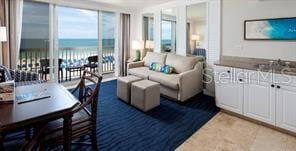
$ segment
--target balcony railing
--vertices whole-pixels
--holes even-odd
[[[58,53],[59,59],[62,59],[61,68],[65,69],[68,66],[82,65],[87,64],[89,63],[87,59],[88,57],[93,56],[97,56],[98,54],[98,47],[74,47],[72,48],[59,48]],[[37,73],[40,69],[40,65],[41,67],[40,60],[43,59],[49,59],[49,53],[48,49],[44,48],[32,48],[28,49],[21,49],[19,57],[18,68],[24,70],[36,71]],[[103,74],[108,73],[113,73],[114,71],[114,46],[104,46],[102,52],[102,60],[98,60],[103,62],[102,63],[102,70]]]

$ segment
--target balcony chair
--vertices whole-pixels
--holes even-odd
[[[49,63],[49,59],[40,59],[40,69],[39,73],[41,74],[41,79],[44,80],[44,78],[47,82],[47,76],[50,72],[50,70],[49,65],[50,67]]]
[[[102,76],[96,74],[85,70],[82,77],[80,82],[76,88],[74,89],[72,93],[78,95],[78,99],[81,104],[72,110],[73,114],[72,121],[72,141],[86,135],[90,135],[91,139],[91,143],[80,143],[86,145],[92,145],[93,150],[98,150],[97,145],[96,129],[97,127],[97,112],[98,98],[100,89],[100,85],[102,80]],[[33,137],[25,146],[26,148],[23,150],[32,150],[33,148],[37,148],[43,150],[45,146],[51,147],[56,145],[60,145],[64,142],[63,133],[63,120],[61,119],[49,123],[38,130]],[[88,82],[92,82],[96,86],[88,86],[84,85]],[[92,75],[90,77],[85,75]],[[79,142],[74,144],[80,144]]]
[[[63,81],[63,66],[62,68],[63,59],[58,59],[59,71],[58,76],[58,80],[59,82]]]
[[[84,65],[85,68],[89,68],[91,72],[95,72],[95,71],[98,66],[98,56],[91,56],[87,58],[88,62],[89,63]]]
[[[50,72],[50,70],[49,59],[40,59],[40,69],[39,73],[41,74],[41,78],[43,81],[43,79],[47,80],[47,76]],[[62,69],[61,65],[63,61],[63,59],[59,59],[58,62],[59,69],[58,80],[60,82],[62,78],[63,81],[63,67]],[[60,75],[61,73],[61,77]]]

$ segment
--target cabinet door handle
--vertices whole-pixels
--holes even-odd
[[[227,73],[230,73],[230,70],[227,70]]]
[[[244,80],[240,79],[238,80],[241,82]]]
[[[274,88],[276,86],[273,84],[270,86]]]
[[[280,87],[282,86],[277,86],[278,89],[282,88]]]

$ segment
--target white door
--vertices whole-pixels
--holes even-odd
[[[276,109],[277,113],[276,124],[277,126],[291,131],[296,132],[296,87],[292,87],[279,85],[278,87],[277,85],[276,98]]]
[[[245,83],[244,88],[244,115],[270,124],[275,124],[275,91],[276,89],[274,84],[272,84],[264,82],[254,81],[250,80],[249,82]]]
[[[215,84],[216,98],[216,105],[221,108],[240,114],[244,113],[243,112],[243,106],[242,108],[243,102],[243,84],[238,82],[234,82],[231,78],[227,78],[220,81],[217,81]]]

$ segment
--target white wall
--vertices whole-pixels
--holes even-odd
[[[273,18],[288,17],[296,17],[296,1],[290,0],[272,0],[266,1],[260,0],[223,0],[222,9],[223,16],[222,17],[223,21],[222,26],[222,52],[223,56],[233,56],[255,58],[276,59],[280,58],[286,60],[296,61],[296,41],[248,41],[244,40],[244,25],[243,27],[244,20],[255,19]]]

